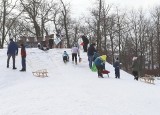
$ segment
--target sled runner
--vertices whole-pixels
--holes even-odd
[[[154,77],[153,77],[149,75],[147,75],[146,73],[144,77],[140,77],[140,80],[145,82],[146,83],[154,84],[154,79],[155,81]]]
[[[34,72],[32,72],[34,76],[39,77],[48,77],[47,73],[48,75],[48,73],[46,69],[41,69],[43,70],[38,70]]]

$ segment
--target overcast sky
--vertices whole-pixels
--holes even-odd
[[[108,4],[115,4],[113,5],[118,6],[122,8],[129,8],[129,9],[133,8],[137,9],[141,7],[146,10],[150,9],[148,8],[152,8],[156,5],[160,5],[160,0],[106,0],[104,1]],[[71,3],[72,10],[73,16],[74,14],[76,18],[78,15],[78,18],[81,14],[85,14],[89,11],[87,10],[92,7],[94,2],[97,0],[64,0]]]

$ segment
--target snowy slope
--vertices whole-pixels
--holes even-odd
[[[160,94],[160,83],[157,79],[154,85],[148,84],[138,81],[133,80],[133,76],[121,70],[121,79],[114,79],[114,69],[111,64],[106,63],[106,69],[111,71],[109,79],[106,75],[104,79],[102,79],[97,77],[97,73],[91,72],[88,66],[87,54],[81,51],[82,62],[75,65],[71,63],[71,49],[54,49],[44,52],[40,50],[32,48],[34,49],[27,49],[27,72],[18,72],[21,68],[21,59],[20,55],[16,57],[16,64],[17,70],[12,70],[12,60],[10,60],[10,68],[6,68],[6,49],[1,49],[0,52],[0,74],[0,115],[160,115],[160,100],[159,102]],[[39,69],[47,69],[49,77],[43,78],[36,77],[32,75],[32,72]],[[64,50],[68,52],[70,56],[70,62],[64,64],[62,60],[62,54]]]

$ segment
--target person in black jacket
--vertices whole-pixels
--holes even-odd
[[[95,48],[95,43],[92,43],[89,47],[87,52],[89,64],[89,68],[91,69],[92,68],[92,64],[94,52],[97,52]]]
[[[115,78],[120,78],[120,66],[119,59],[117,57],[116,62],[115,60],[113,67],[114,65],[115,71]]]
[[[8,56],[7,63],[7,68],[9,68],[9,64],[10,58],[11,56],[13,60],[13,69],[17,69],[15,66],[15,58],[17,54],[18,56],[18,45],[12,40],[14,39],[10,39],[10,42],[8,46],[7,55]]]
[[[89,43],[89,41],[87,37],[83,35],[82,38],[83,42],[83,46],[84,52],[87,52],[87,47]]]

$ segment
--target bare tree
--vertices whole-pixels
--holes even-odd
[[[11,28],[16,20],[21,14],[23,12],[21,12],[17,14],[12,12],[15,10],[16,6],[18,0],[13,4],[13,1],[6,0],[2,0],[0,4],[1,4],[1,10],[0,14],[1,13],[0,17],[1,15],[0,24],[0,30],[2,37],[1,39],[0,37],[0,48],[3,48],[4,42],[6,40],[6,36],[7,36]]]
[[[157,67],[160,68],[160,7],[156,7],[154,11],[154,13],[152,13],[152,15],[154,19],[155,31],[155,33],[156,37],[155,35],[156,40],[156,44],[154,45],[156,45],[156,49],[157,57],[156,56],[157,62]]]
[[[39,18],[38,18],[40,15],[40,8],[42,1],[43,0],[29,0],[23,1],[25,0],[20,0],[22,7],[23,5],[24,11],[27,15],[26,19],[27,18],[29,21],[30,19],[29,23],[33,23],[34,28],[35,30],[35,34],[38,40],[40,36],[41,38],[42,36],[40,25]]]
[[[70,6],[64,3],[63,0],[60,0],[61,4],[62,4],[62,8],[63,8],[61,12],[62,12],[63,20],[64,27],[66,39],[67,39],[67,47],[70,48],[70,43],[69,30],[69,25],[70,21],[69,23],[70,19],[70,13],[69,15],[70,11]]]

